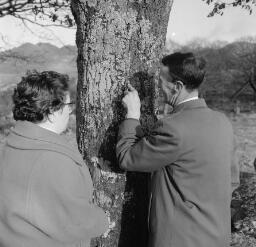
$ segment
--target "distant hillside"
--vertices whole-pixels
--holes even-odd
[[[231,95],[237,90],[245,83],[247,79],[246,75],[251,68],[255,65],[256,59],[254,63],[248,56],[256,56],[256,44],[248,42],[233,42],[235,43],[228,44],[218,49],[214,48],[204,48],[197,51],[200,55],[206,58],[207,62],[207,79],[206,83],[208,91],[214,87],[217,93],[225,93]],[[242,91],[245,93],[253,94],[252,87],[248,86]]]
[[[39,71],[52,70],[67,74],[71,77],[77,77],[76,62],[76,58],[77,54],[75,46],[66,46],[59,48],[53,45],[46,43],[39,43],[35,45],[30,43],[26,43],[13,49],[0,53],[0,90],[2,91],[7,88],[16,83],[20,80],[21,76],[25,74],[27,70],[31,70],[35,69]]]
[[[231,43],[220,42],[208,43],[203,40],[197,40],[187,44],[186,46],[180,46],[173,42],[167,43],[166,47],[170,49],[165,49],[165,54],[171,53],[176,51],[185,52],[192,52],[204,57],[207,62],[205,80],[201,87],[201,92],[210,105],[216,105],[222,109],[227,106],[232,108],[238,101],[243,104],[247,108],[255,108],[256,99],[256,95],[251,86],[248,84],[240,91],[239,91],[249,79],[253,67],[255,72],[253,82],[256,87],[256,40],[254,43],[250,41],[239,41]],[[236,98],[233,97],[237,91]]]
[[[202,39],[197,39],[183,46],[171,40],[166,41],[165,55],[176,51],[187,52],[193,52],[206,58],[207,62],[207,70],[205,82],[202,86],[202,91],[203,95],[214,102],[217,99],[223,102],[230,100],[233,94],[248,80],[248,76],[244,73],[243,68],[246,64],[244,58],[249,55],[255,61],[250,61],[249,66],[254,66],[256,75],[256,44],[249,41],[243,41],[228,43],[220,41],[212,43]],[[59,48],[53,45],[46,43],[41,43],[35,44],[26,43],[11,50],[0,53],[0,91],[3,91],[20,81],[21,76],[25,74],[27,70],[31,70],[35,69],[39,71],[50,70],[54,70],[59,72],[68,74],[75,83],[77,76],[76,61],[77,51],[75,46],[66,46]],[[245,103],[255,101],[255,94],[248,84],[239,95],[237,100],[243,100]],[[254,81],[256,86],[256,76]]]

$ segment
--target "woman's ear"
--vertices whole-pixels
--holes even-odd
[[[54,111],[48,115],[47,118],[50,123],[54,123],[55,121],[56,116],[57,118],[58,111]]]

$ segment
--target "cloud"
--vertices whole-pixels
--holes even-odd
[[[244,36],[256,36],[256,11],[251,15],[246,11],[240,8],[232,8],[226,9],[223,16],[215,16],[210,18],[206,17],[210,10],[208,5],[207,5],[202,1],[184,0],[176,1],[172,12],[170,18],[167,35],[171,38],[171,34],[174,32],[178,34],[175,37],[175,41],[181,43],[185,43],[190,40],[196,37],[199,38],[205,38],[211,41],[218,40],[225,40],[231,42],[235,40]]]

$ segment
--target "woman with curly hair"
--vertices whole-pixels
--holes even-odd
[[[93,186],[88,169],[76,148],[72,147],[61,134],[67,127],[72,104],[70,97],[68,85],[68,77],[53,71],[47,71],[40,73],[34,72],[24,77],[14,90],[13,99],[14,104],[13,113],[16,125],[8,137],[0,158],[0,247],[57,247],[62,246],[85,247],[89,246],[91,238],[99,235],[107,230],[107,217],[101,209],[91,203]]]

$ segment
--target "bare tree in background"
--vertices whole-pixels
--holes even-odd
[[[253,71],[256,69],[256,46],[255,39],[253,43],[249,40],[246,42],[241,42],[238,47],[234,54],[235,57],[237,62],[237,68],[241,68],[240,69],[243,73],[246,81],[253,77],[252,76]]]
[[[240,73],[241,77],[240,79],[244,82],[242,86],[235,92],[232,98],[234,99],[247,85],[250,85],[255,94],[256,92],[256,83],[255,85],[256,77],[255,75],[256,71],[256,47],[255,38],[253,38],[247,37],[242,40],[236,44],[236,48],[233,53],[231,59],[230,57],[230,62],[236,70]]]

